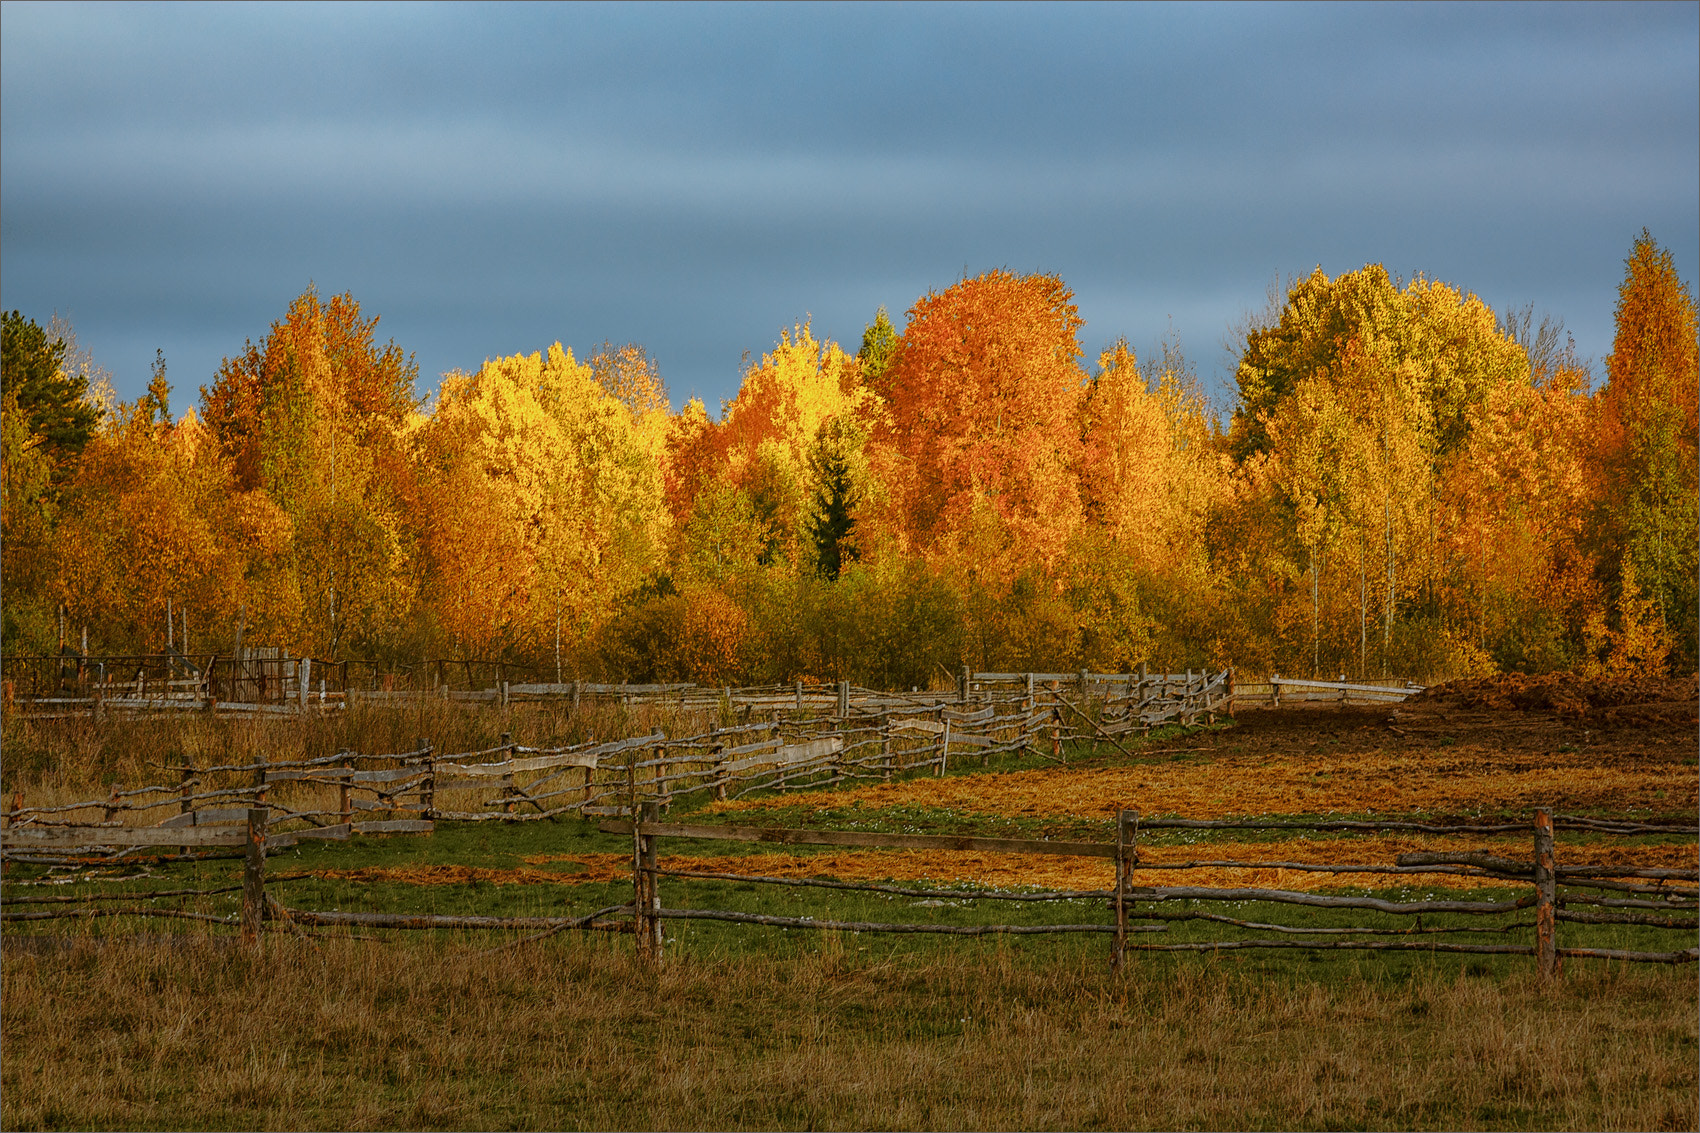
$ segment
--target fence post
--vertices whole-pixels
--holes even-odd
[[[795,683],[795,710],[800,716],[804,707],[804,700],[803,681],[799,678]]]
[[[1122,810],[1118,811],[1114,907],[1116,925],[1114,949],[1112,957],[1112,971],[1121,970],[1125,955],[1128,914],[1128,899],[1129,879],[1132,868],[1138,862],[1137,837],[1138,810]]]
[[[943,724],[943,731],[941,737],[941,748],[937,767],[936,776],[941,777],[946,774],[951,734],[951,721],[947,714],[940,712]]]
[[[959,702],[966,706],[970,701],[971,670],[969,666],[965,664],[961,668],[958,678],[959,690]]]
[[[654,773],[656,794],[659,800],[659,812],[665,813],[670,811],[671,801],[671,789],[667,779],[670,769],[665,761],[667,748],[663,745],[656,748],[656,763]]]
[[[1280,679],[1278,673],[1272,673],[1269,678],[1271,686],[1271,708],[1280,708]]]
[[[890,783],[892,775],[891,719],[889,713],[881,720],[881,755],[882,781]]]
[[[310,698],[310,678],[311,662],[310,658],[305,656],[300,659],[298,670],[298,696],[299,710],[302,717],[307,714]]]
[[[192,798],[195,768],[189,764],[181,768],[180,793],[180,814],[193,814],[193,803]],[[179,851],[186,855],[192,852],[191,847],[183,846]]]
[[[432,820],[435,816],[435,772],[434,751],[427,737],[417,737],[415,750],[424,752],[423,762],[426,768],[426,775],[422,792],[423,817]]]
[[[258,943],[264,907],[264,867],[266,848],[267,809],[259,807],[247,810],[247,837],[243,876],[243,900],[241,918],[241,934],[243,942],[250,945]]]
[[[350,777],[353,767],[353,760],[351,755],[345,753],[342,762],[344,773],[341,779],[339,789],[339,801],[340,819],[343,824],[352,824],[352,794]]]
[[[1544,980],[1558,977],[1560,967],[1556,939],[1556,875],[1552,817],[1550,809],[1540,808],[1535,812],[1535,861],[1537,960],[1540,975]]]
[[[1034,677],[1032,672],[1027,672],[1025,676],[1025,687],[1023,707],[1024,713],[1031,715],[1034,709]]]
[[[500,745],[503,750],[502,760],[509,765],[509,770],[504,773],[501,780],[505,814],[515,814],[515,780],[511,765],[514,757],[514,747],[510,732],[503,732],[500,736]]]
[[[840,680],[838,687],[837,715],[841,720],[847,717],[849,713],[850,697],[850,682],[846,680]]]

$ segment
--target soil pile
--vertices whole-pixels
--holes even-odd
[[[1627,676],[1586,678],[1570,673],[1531,675],[1512,673],[1483,678],[1462,679],[1432,687],[1406,703],[1414,708],[1427,707],[1478,711],[1551,713],[1565,718],[1617,725],[1676,724],[1696,722],[1700,696],[1700,678],[1693,676],[1678,678]]]

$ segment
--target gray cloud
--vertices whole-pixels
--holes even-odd
[[[1206,376],[1226,377],[1219,339],[1276,275],[1377,262],[1447,280],[1501,307],[1531,302],[1567,319],[1585,353],[1605,354],[1622,258],[1643,224],[1674,251],[1686,279],[1700,259],[1697,10],[1692,6],[373,6],[5,6],[0,52],[0,230],[6,307],[68,314],[128,397],[141,390],[155,346],[164,346],[180,387],[193,389],[313,280],[325,291],[351,290],[430,374],[561,339],[582,349],[606,338],[646,342],[676,389],[715,402],[736,390],[740,356],[769,348],[781,327],[812,313],[817,329],[853,346],[878,303],[898,313],[923,292],[993,266],[1058,272],[1077,290],[1090,350],[1123,333],[1146,351],[1171,323]]]

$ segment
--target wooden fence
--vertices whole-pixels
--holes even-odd
[[[1554,831],[1563,828],[1610,834],[1698,833],[1696,828],[1560,816],[1539,809],[1532,823],[1444,825],[1406,822],[1141,819],[1136,811],[1119,812],[1114,843],[669,824],[659,821],[660,799],[640,803],[634,786],[631,809],[640,818],[601,822],[601,831],[633,838],[632,900],[577,917],[515,917],[328,911],[287,907],[266,893],[265,855],[303,836],[272,832],[267,808],[251,806],[234,825],[199,828],[116,828],[100,832],[104,843],[130,851],[189,845],[222,849],[244,859],[242,884],[119,895],[7,897],[0,918],[12,922],[115,916],[167,917],[239,927],[245,941],[257,941],[266,920],[297,933],[306,927],[539,930],[545,935],[569,929],[632,932],[643,954],[661,959],[667,920],[696,920],[793,929],[948,935],[1094,933],[1112,936],[1111,963],[1120,966],[1129,951],[1189,952],[1258,949],[1409,951],[1532,956],[1543,977],[1555,977],[1563,957],[1674,964],[1700,961],[1700,947],[1655,951],[1560,946],[1558,924],[1624,924],[1685,933],[1690,941],[1696,931],[1700,872],[1623,864],[1563,867],[1554,850]],[[1074,891],[944,890],[875,883],[660,868],[657,843],[666,837],[779,844],[1057,855],[1111,859],[1115,866],[1112,888]],[[1035,924],[955,924],[846,921],[664,905],[661,878],[677,882],[708,880],[970,901],[1041,902],[1103,900],[1108,915],[1102,921]],[[1325,864],[1278,861],[1141,862],[1137,843],[1142,828],[1151,829],[1241,829],[1362,833],[1392,831],[1452,835],[1532,833],[1531,859],[1518,861],[1479,851],[1402,854],[1393,863]],[[1510,900],[1400,900],[1271,889],[1138,884],[1138,874],[1203,867],[1240,870],[1297,870],[1343,876],[1447,875],[1502,886],[1530,885],[1533,892]],[[1312,926],[1260,922],[1196,908],[1205,902],[1250,902],[1410,916],[1413,925]],[[7,851],[76,848],[89,834],[79,829],[11,827],[0,833]],[[1186,942],[1136,942],[1133,937],[1167,932],[1170,923],[1200,921],[1266,935]],[[240,913],[225,917],[142,904],[146,901],[232,893],[242,892]],[[1482,917],[1482,924],[1421,924],[1423,915]],[[1502,942],[1486,943],[1436,938],[1496,934]],[[1509,935],[1533,930],[1530,942],[1504,942]],[[1533,910],[1533,920],[1509,919]]]
[[[6,714],[35,719],[87,716],[209,713],[230,716],[280,715],[291,716],[337,711],[345,706],[349,662],[287,656],[280,648],[252,648],[233,656],[166,654],[119,656],[6,657],[4,664],[3,700]]]
[[[6,714],[26,718],[203,712],[218,715],[298,716],[337,711],[356,703],[416,703],[422,699],[507,708],[522,704],[571,705],[608,701],[706,713],[723,712],[746,720],[777,713],[878,716],[899,710],[1012,704],[1069,709],[1092,701],[1109,710],[1108,731],[1135,720],[1140,728],[1230,712],[1235,703],[1320,698],[1395,702],[1421,689],[1404,681],[1381,686],[1295,681],[1275,676],[1262,685],[1236,685],[1233,670],[1154,673],[1143,667],[1132,673],[1003,673],[959,671],[954,688],[904,692],[869,689],[842,682],[715,688],[686,683],[634,684],[538,680],[535,667],[496,662],[427,661],[405,673],[384,672],[370,662],[291,657],[275,647],[254,647],[232,656],[194,655],[8,657],[3,660],[3,698]]]

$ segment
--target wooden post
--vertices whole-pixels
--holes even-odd
[[[804,708],[804,700],[803,681],[799,678],[795,683],[795,711],[800,715]]]
[[[422,817],[429,819],[435,816],[435,770],[434,751],[427,737],[418,737],[415,743],[415,750],[423,751],[423,758],[427,773],[421,790]]]
[[[1025,675],[1025,689],[1023,707],[1024,714],[1032,714],[1034,707],[1034,674],[1028,671]]]
[[[1112,970],[1119,971],[1125,956],[1129,900],[1127,894],[1130,887],[1130,876],[1132,869],[1138,863],[1137,838],[1138,810],[1123,810],[1118,811],[1114,906],[1116,925],[1114,949],[1112,956]]]
[[[308,710],[310,691],[310,673],[311,661],[309,657],[301,657],[298,668],[298,699],[300,715],[305,716]]]
[[[1064,762],[1061,738],[1061,727],[1060,714],[1054,706],[1052,710],[1053,720],[1052,734],[1053,756],[1059,763]]]
[[[882,780],[888,784],[891,780],[893,763],[891,741],[891,724],[889,714],[881,722]]]
[[[968,705],[970,698],[971,672],[969,666],[965,664],[960,668],[959,679],[959,701],[964,705]]]
[[[1556,874],[1552,816],[1550,810],[1544,808],[1536,810],[1534,839],[1535,861],[1537,960],[1540,976],[1544,979],[1557,978],[1560,970],[1556,939]]]
[[[658,914],[661,907],[658,884],[656,836],[644,832],[644,824],[658,821],[657,804],[650,802],[642,807],[641,817],[634,822],[636,842],[635,850],[637,860],[635,893],[639,951],[651,961],[658,961],[662,958],[663,936],[663,923]]]
[[[508,710],[510,703],[509,682],[506,680],[502,680],[499,685],[500,693],[500,705],[503,710]]]
[[[500,737],[500,745],[503,750],[503,761],[510,764],[510,769],[502,775],[502,783],[505,813],[511,814],[515,813],[515,781],[511,766],[514,755],[511,733],[503,732]]]
[[[191,814],[193,810],[193,803],[191,797],[193,791],[195,768],[186,765],[181,769],[180,790],[180,814]],[[191,847],[185,846],[180,848],[180,853],[187,854],[193,852]]]
[[[348,775],[353,769],[353,760],[351,755],[345,754],[341,764],[345,773],[341,780],[339,787],[339,801],[340,821],[345,824],[350,824],[352,820],[352,799],[351,784]],[[427,815],[430,808],[426,807]]]
[[[1280,708],[1280,684],[1279,673],[1271,674],[1269,679],[1271,684],[1271,708]]]
[[[937,767],[936,776],[941,777],[946,774],[951,734],[951,722],[948,716],[941,713],[943,720],[943,730],[941,738],[941,747]]]
[[[656,764],[654,774],[656,794],[659,800],[659,813],[666,813],[670,811],[671,799],[670,785],[665,781],[669,770],[668,766],[664,761],[666,757],[666,746],[661,746],[656,749]]]
[[[258,943],[264,906],[264,866],[266,847],[267,808],[259,807],[247,810],[247,838],[243,877],[243,900],[241,918],[241,935],[244,943],[252,945]]]
[[[838,696],[837,715],[841,720],[847,717],[849,713],[850,697],[850,682],[846,680],[840,680],[838,688]]]

